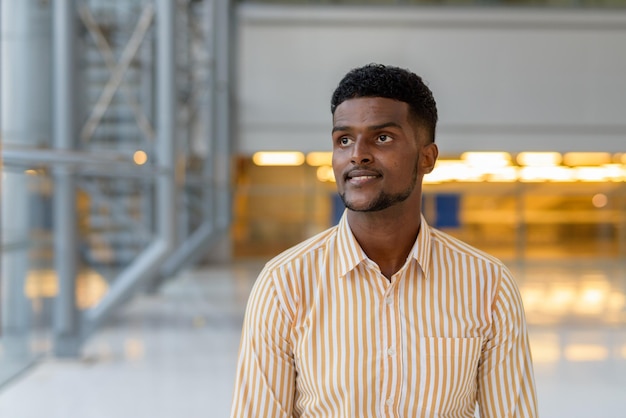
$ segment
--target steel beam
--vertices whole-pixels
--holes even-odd
[[[232,114],[232,102],[231,98],[233,91],[231,81],[231,71],[234,54],[231,41],[233,37],[233,15],[230,0],[216,0],[216,26],[215,31],[216,41],[215,45],[216,69],[216,131],[215,158],[216,168],[215,173],[218,190],[216,196],[217,200],[216,227],[221,228],[227,228],[231,220],[232,207],[231,196],[231,170],[232,148],[233,141],[231,137],[233,121]]]
[[[85,313],[85,337],[95,330],[121,303],[128,299],[139,286],[157,275],[164,261],[173,250],[176,237],[176,172],[175,167],[177,152],[175,143],[176,133],[175,57],[174,51],[175,29],[175,7],[174,0],[156,0],[157,62],[157,95],[156,118],[157,122],[156,143],[156,162],[163,171],[156,178],[156,238],[113,282],[106,296],[94,307]]]
[[[78,355],[80,344],[79,314],[76,304],[76,280],[78,272],[78,251],[76,193],[75,179],[68,167],[58,166],[53,168],[54,178],[53,215],[54,219],[54,261],[58,284],[58,291],[55,301],[53,320],[54,352],[57,357],[74,357]],[[54,82],[53,105],[53,145],[56,150],[73,150],[76,142],[76,123],[75,116],[76,102],[73,88],[75,81],[75,5],[73,0],[55,0],[54,5],[53,32],[53,45],[54,55],[53,76]]]
[[[17,145],[29,148],[47,145],[50,128],[50,99],[51,81],[47,71],[50,66],[50,7],[46,3],[27,1],[2,1],[1,6],[0,36],[1,64],[1,121],[3,145]],[[0,290],[1,324],[0,329],[4,346],[9,355],[29,356],[30,350],[27,343],[31,325],[31,314],[30,303],[24,292],[24,287],[31,264],[28,257],[29,246],[17,246],[2,253]],[[1,179],[1,225],[3,246],[12,242],[30,242],[30,233],[32,221],[29,211],[36,196],[32,196],[28,186],[33,179],[20,172],[10,172],[3,169]]]
[[[210,58],[210,82],[207,100],[203,109],[203,121],[208,125],[205,138],[206,151],[203,169],[203,177],[211,180],[203,184],[202,197],[202,210],[203,222],[172,254],[164,264],[156,283],[155,287],[176,274],[182,267],[196,262],[213,247],[211,259],[227,259],[231,257],[230,240],[228,234],[231,217],[230,161],[232,156],[231,126],[232,122],[231,107],[231,85],[230,78],[233,56],[231,45],[232,13],[230,0],[206,0],[205,5],[205,34],[210,37],[206,44]]]

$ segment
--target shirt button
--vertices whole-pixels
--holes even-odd
[[[387,298],[386,300],[386,304],[388,305],[392,305],[393,303],[393,298],[389,297],[391,298]]]
[[[390,398],[386,400],[386,405],[390,407],[393,405],[393,400]]]
[[[393,356],[395,354],[395,350],[393,348],[389,348],[387,351],[387,354],[391,356]]]

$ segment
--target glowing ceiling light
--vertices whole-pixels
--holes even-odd
[[[133,161],[138,165],[143,165],[148,161],[148,157],[146,152],[142,150],[137,150],[133,155]]]
[[[451,181],[481,181],[484,175],[484,172],[471,166],[460,160],[438,160],[433,171],[424,177],[424,182],[429,183],[437,183]]]
[[[576,174],[571,168],[558,166],[529,166],[527,167],[521,167],[520,172],[519,179],[524,182],[542,182],[546,181],[567,182],[574,181],[576,178]]]
[[[491,172],[489,177],[489,181],[496,182],[512,182],[517,181],[519,177],[518,172],[518,167],[501,167]]]
[[[576,171],[576,179],[585,182],[601,182],[610,180],[610,175],[604,167],[577,167],[573,169]]]
[[[259,166],[298,166],[303,164],[305,160],[304,154],[300,152],[258,152],[253,155],[253,162]]]
[[[557,152],[522,152],[518,154],[516,159],[518,163],[523,166],[540,167],[552,166],[556,166],[560,164],[562,160],[561,154]]]
[[[332,164],[332,152],[311,152],[307,154],[306,159],[307,164],[313,166],[324,166],[322,165],[331,166]]]
[[[606,152],[569,152],[564,155],[563,160],[563,164],[570,166],[597,166],[611,163],[611,154]]]
[[[601,167],[605,170],[607,179],[613,181],[618,182],[626,180],[626,168],[619,164],[606,164]]]
[[[510,165],[511,161],[511,155],[507,152],[466,152],[461,155],[461,159],[471,166],[478,167],[485,169],[490,168],[488,169],[504,167]]]

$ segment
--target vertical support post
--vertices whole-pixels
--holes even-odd
[[[196,261],[204,255],[209,259],[222,261],[232,256],[228,230],[231,214],[230,192],[231,127],[232,119],[230,110],[231,102],[231,93],[229,77],[232,66],[232,52],[230,48],[231,11],[228,0],[204,0],[204,22],[206,33],[210,38],[207,43],[209,59],[209,91],[203,107],[202,129],[194,133],[194,140],[202,138],[205,144],[196,144],[204,156],[203,169],[203,177],[211,180],[202,190],[202,224],[183,242],[177,248],[163,265],[154,287],[158,287],[163,281],[172,276],[183,266]],[[208,247],[213,249],[210,255],[206,254]]]
[[[157,128],[155,149],[156,163],[160,168],[155,188],[156,200],[155,204],[156,216],[156,238],[114,281],[107,294],[98,304],[85,313],[85,335],[89,334],[110,315],[112,311],[131,295],[137,286],[157,276],[163,263],[171,253],[175,244],[176,234],[176,177],[175,167],[177,155],[177,149],[175,145],[176,121],[175,72],[175,56],[174,52],[175,36],[175,9],[174,0],[156,0],[156,37],[157,41],[156,80],[156,112]]]
[[[149,120],[157,120],[154,118],[155,110],[154,106],[155,104],[154,94],[155,88],[155,78],[153,69],[155,68],[154,57],[154,42],[149,41],[143,43],[139,51],[141,67],[140,78],[141,82],[140,93],[140,101],[143,111]],[[153,200],[154,194],[154,189],[152,181],[148,179],[141,182],[141,210],[143,227],[148,231],[152,230],[154,226],[154,204]],[[155,138],[144,138],[144,150],[150,150],[150,140]]]
[[[50,46],[50,6],[42,2],[22,1],[2,1],[0,5],[2,9],[0,25],[1,75],[1,120],[3,145],[16,146],[24,148],[48,145],[48,134],[51,128],[50,109],[51,80],[46,73],[51,61]],[[29,181],[37,181],[21,172],[7,171],[3,168],[1,178],[2,197],[0,201],[2,244],[12,244],[2,255],[0,289],[1,328],[4,348],[13,359],[30,356],[27,339],[30,328],[31,315],[29,301],[25,295],[24,288],[30,264],[28,256],[32,223],[33,200],[40,198],[29,191]]]
[[[216,74],[217,60],[216,53],[217,45],[216,27],[218,23],[217,14],[217,7],[216,3],[221,0],[205,0],[205,19],[204,24],[206,28],[205,32],[210,38],[207,44],[210,66],[209,70],[210,84],[208,91],[208,95],[204,109],[204,116],[207,129],[205,133],[206,152],[203,167],[203,177],[210,179],[210,183],[206,185],[203,191],[202,211],[203,223],[210,223],[211,227],[215,229],[216,200],[215,163],[216,158],[215,145],[218,136],[216,126],[217,119],[216,112],[218,107],[216,104]]]
[[[175,171],[177,155],[176,139],[177,102],[175,86],[175,67],[176,59],[174,47],[176,35],[175,30],[175,0],[157,0],[157,85],[157,122],[156,151],[157,163],[168,172],[160,176],[157,182],[157,234],[168,244],[167,251],[171,251],[176,239],[176,194]]]
[[[76,281],[78,270],[77,249],[77,212],[75,179],[67,167],[55,167],[54,172],[55,184],[53,202],[55,262],[59,290],[55,302],[53,321],[54,353],[60,357],[76,357],[80,348],[80,335],[76,297]],[[53,45],[54,55],[53,80],[54,92],[53,96],[54,108],[54,148],[60,150],[70,150],[75,147],[76,125],[74,117],[76,108],[73,90],[75,63],[75,7],[73,0],[55,0],[54,5]]]
[[[188,238],[190,231],[189,221],[190,217],[189,205],[186,201],[187,197],[184,191],[185,183],[187,160],[190,156],[191,149],[190,142],[193,129],[190,116],[194,109],[193,98],[194,94],[190,89],[187,94],[185,105],[181,101],[177,114],[184,114],[183,123],[178,124],[175,131],[178,156],[176,163],[176,192],[177,206],[176,230],[177,246]],[[176,47],[174,59],[180,72],[176,75],[178,79],[182,74],[188,84],[194,79],[194,64],[192,46],[193,36],[191,32],[192,17],[190,9],[192,6],[191,2],[178,3],[175,14],[176,15],[175,24],[180,29],[176,33]],[[176,98],[179,104],[178,94]],[[180,111],[184,109],[184,113]]]
[[[232,23],[233,19],[230,0],[216,0],[215,9],[215,59],[216,63],[215,72],[215,115],[216,131],[213,160],[216,191],[215,195],[216,200],[215,227],[219,230],[226,230],[230,224],[232,208],[231,173],[232,145],[232,129],[233,125],[232,110],[232,99],[231,71],[234,55],[231,46],[233,44]],[[215,255],[226,260],[232,256],[230,236],[226,236],[226,242],[218,246],[220,254]]]

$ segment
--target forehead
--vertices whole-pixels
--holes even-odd
[[[361,97],[346,100],[336,107],[333,117],[333,126],[350,126],[348,127],[377,125],[383,123],[394,122],[401,125],[409,122],[409,107],[407,103],[392,99],[379,97]]]

